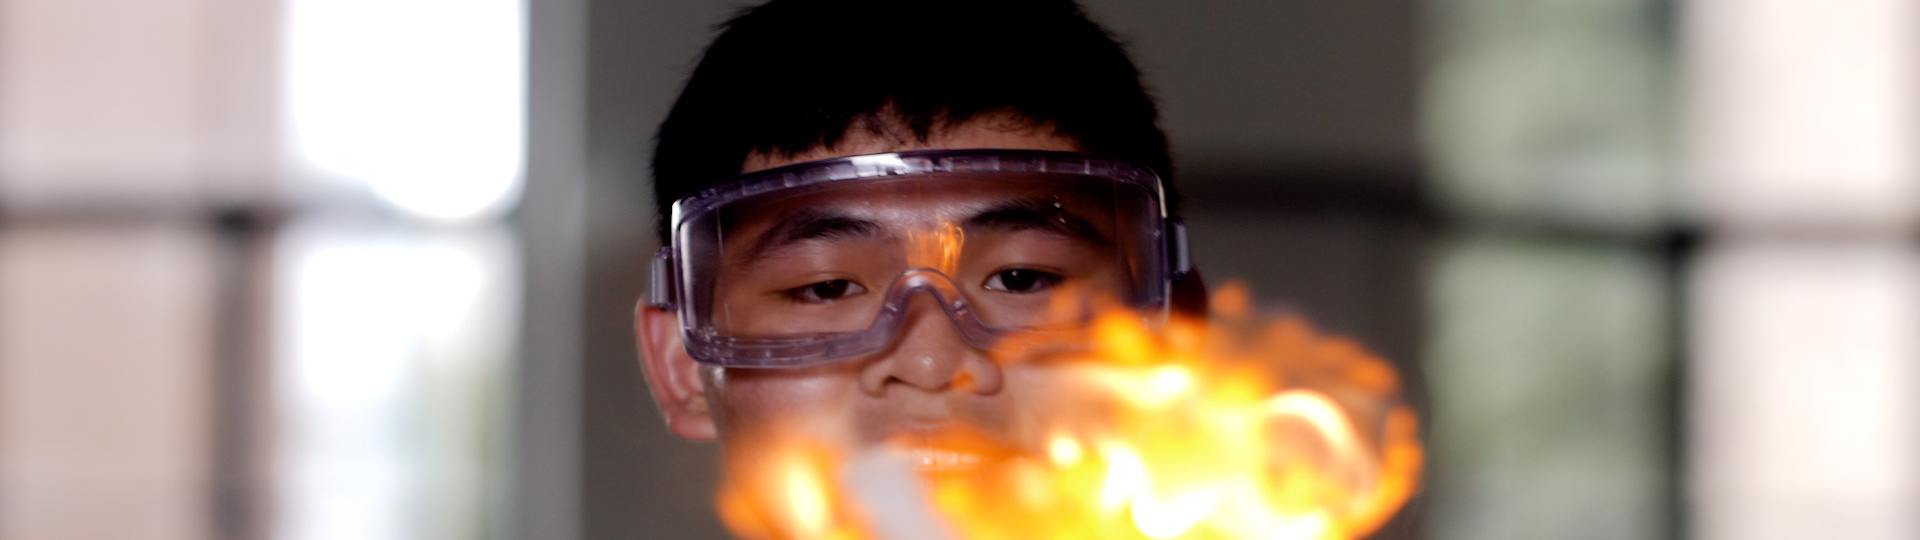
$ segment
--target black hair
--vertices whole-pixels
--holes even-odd
[[[654,187],[662,242],[666,241],[666,215],[672,202],[712,182],[737,174],[750,153],[787,157],[836,144],[857,122],[885,135],[887,126],[903,126],[923,142],[943,129],[986,114],[1005,114],[1078,142],[1081,151],[1127,160],[1149,168],[1165,179],[1169,208],[1176,208],[1167,139],[1157,125],[1157,109],[1123,47],[1070,0],[775,0],[744,10],[718,28],[721,33],[707,49],[658,133],[653,161]]]

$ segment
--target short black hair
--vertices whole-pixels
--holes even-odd
[[[654,188],[661,241],[667,241],[666,216],[672,202],[711,183],[737,174],[750,153],[790,156],[836,144],[858,121],[879,130],[884,122],[905,127],[923,141],[940,130],[986,114],[1007,114],[1076,141],[1082,151],[1131,161],[1153,170],[1165,180],[1169,208],[1176,208],[1167,138],[1157,125],[1157,109],[1123,47],[1070,0],[775,0],[744,10],[722,25],[657,133],[653,162]]]

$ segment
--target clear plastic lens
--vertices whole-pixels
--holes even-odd
[[[675,239],[681,262],[682,317],[696,358],[718,364],[805,365],[883,345],[900,317],[910,309],[940,309],[980,347],[1007,330],[1073,326],[1081,322],[1095,298],[1145,306],[1163,302],[1166,277],[1161,211],[1157,190],[1108,177],[1080,174],[997,172],[892,175],[817,183],[740,196],[679,220]]]

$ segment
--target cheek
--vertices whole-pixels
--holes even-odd
[[[1076,431],[1075,427],[1104,422],[1111,413],[1110,405],[1082,374],[1076,374],[1072,366],[1054,365],[1026,365],[1011,367],[1008,372],[1007,390],[1018,397],[1009,415],[1011,435],[1024,447],[1039,452],[1054,431]]]
[[[778,431],[799,430],[811,437],[839,441],[845,439],[854,401],[858,396],[857,380],[854,372],[838,364],[799,370],[729,370],[724,373],[716,401],[723,442],[742,441]]]

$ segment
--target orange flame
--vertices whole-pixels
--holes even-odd
[[[1231,285],[1215,295],[1213,320],[1174,319],[1155,332],[1137,314],[1113,308],[1095,320],[1091,349],[1066,363],[1077,390],[1061,393],[1041,451],[1010,460],[970,482],[921,482],[917,497],[945,522],[917,538],[1014,539],[1263,539],[1336,540],[1362,537],[1384,524],[1416,490],[1423,462],[1414,413],[1399,400],[1400,382],[1390,366],[1349,340],[1319,336],[1298,318],[1255,318],[1246,288]],[[898,533],[886,537],[865,518],[902,497],[862,500],[831,480],[848,457],[815,445],[797,443],[777,449],[777,465],[751,475],[735,475],[721,495],[721,516],[735,534],[752,539],[846,539],[907,540]]]
[[[958,262],[964,243],[964,230],[959,226],[949,221],[943,221],[935,228],[908,232],[908,244],[909,266],[915,268],[929,268],[938,270],[950,276],[957,275]]]

